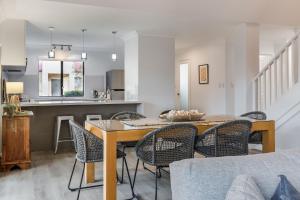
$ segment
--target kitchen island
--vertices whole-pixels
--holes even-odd
[[[114,100],[110,101],[84,100],[56,100],[52,101],[41,101],[21,103],[22,109],[25,110],[31,111],[35,114],[31,121],[31,151],[48,151],[53,150],[54,134],[55,127],[56,121],[56,116],[65,115],[74,115],[75,121],[83,125],[87,115],[99,114],[102,115],[102,119],[108,119],[114,114],[121,111],[143,111],[142,105],[143,106],[142,102],[136,101],[130,101]],[[63,123],[61,130],[61,136],[66,138],[69,134],[69,132],[67,123]],[[69,142],[60,144],[59,151],[63,149],[69,149],[73,145]]]

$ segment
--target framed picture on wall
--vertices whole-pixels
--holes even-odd
[[[198,66],[199,72],[198,72],[199,74],[199,84],[208,84],[209,82],[209,65],[207,64],[202,64],[204,65],[200,65]]]

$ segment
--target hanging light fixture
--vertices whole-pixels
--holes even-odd
[[[85,46],[84,33],[88,30],[86,29],[82,29],[82,49],[81,58],[82,60],[86,60],[87,58],[87,54],[85,50]]]
[[[112,31],[113,37],[113,48],[112,57],[111,57],[113,62],[115,62],[117,60],[116,45],[115,38],[116,40],[115,36],[117,32],[118,31]]]
[[[55,46],[53,46],[53,41],[52,40],[53,38],[52,33],[54,29],[54,27],[49,27],[50,37],[50,51],[48,53],[48,58],[55,58]]]

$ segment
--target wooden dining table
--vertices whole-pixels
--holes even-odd
[[[120,142],[139,141],[145,135],[153,130],[173,123],[162,120],[156,119],[149,119],[145,118],[143,123],[139,122],[135,124],[129,124],[125,121],[109,120],[85,121],[85,128],[92,133],[103,140],[104,147],[103,174],[103,200],[117,200],[117,187],[116,166],[117,162],[116,159],[117,143]],[[274,120],[254,120],[246,118],[252,122],[251,132],[258,131],[262,132],[262,151],[265,153],[275,151],[275,124]],[[237,119],[241,119],[241,117],[227,116],[207,116],[203,121],[189,122],[195,125],[198,129],[198,134],[202,134],[207,129],[224,122]],[[95,163],[86,163],[85,179],[86,183],[91,183],[95,181]]]

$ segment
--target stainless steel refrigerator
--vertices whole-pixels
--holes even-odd
[[[111,99],[114,100],[124,100],[124,70],[111,70],[106,72],[106,91],[108,88],[111,92]]]

